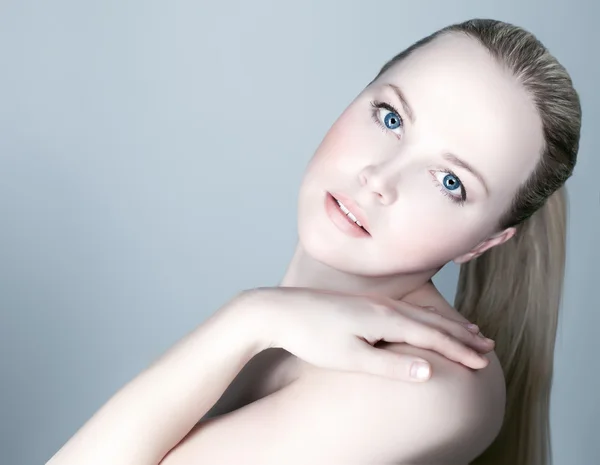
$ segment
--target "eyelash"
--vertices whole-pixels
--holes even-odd
[[[442,194],[448,197],[455,203],[460,206],[463,206],[467,198],[467,192],[465,186],[461,180],[452,170],[448,169],[442,170],[434,170],[430,171],[433,176],[434,183],[438,185]],[[449,174],[453,176],[457,179],[460,184],[462,194],[460,198],[451,194],[448,191],[437,179],[433,173],[440,172]]]
[[[450,198],[451,201],[460,206],[463,206],[467,198],[466,188],[461,180],[452,170],[447,169],[443,170],[431,171],[434,181],[440,188],[442,194]],[[383,132],[391,131],[391,129],[386,127],[381,121],[378,116],[379,110],[382,108],[394,113],[399,119],[401,128],[404,129],[404,121],[398,110],[392,105],[386,102],[374,100],[370,102],[373,109],[371,112],[372,118],[376,124],[382,128]],[[449,174],[455,177],[460,184],[462,195],[460,198],[449,193],[433,174],[435,172],[441,172]]]
[[[404,129],[404,121],[398,110],[390,104],[386,102],[383,102],[375,100],[370,102],[373,109],[371,112],[373,120],[382,128],[384,132],[391,130],[384,125],[378,117],[379,109],[385,109],[395,114],[399,119],[401,128]]]

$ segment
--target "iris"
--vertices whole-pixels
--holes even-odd
[[[394,129],[398,128],[401,124],[401,121],[399,117],[395,114],[391,112],[385,116],[384,121],[385,125],[390,129]]]
[[[455,176],[451,174],[447,174],[443,180],[443,186],[449,190],[454,190],[460,187],[460,182]]]

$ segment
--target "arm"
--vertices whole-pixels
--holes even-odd
[[[398,356],[373,348],[366,339],[405,340],[407,336],[418,345],[432,346],[438,352],[475,368],[482,368],[488,364],[474,349],[486,344],[460,324],[434,317],[408,304],[383,302],[378,298],[296,288],[266,288],[242,294],[179,343],[157,362],[120,391],[59,451],[49,464],[150,464],[165,460],[178,460],[177,450],[189,450],[200,444],[196,457],[211,461],[234,456],[246,463],[271,450],[267,446],[272,438],[282,438],[281,445],[273,450],[275,457],[294,451],[298,440],[314,441],[318,446],[313,451],[319,459],[337,454],[346,446],[340,441],[360,435],[361,430],[347,435],[349,425],[344,425],[337,440],[320,448],[314,428],[296,430],[303,425],[301,415],[315,410],[297,406],[322,407],[329,421],[341,409],[332,409],[326,404],[330,395],[340,395],[334,404],[350,411],[363,401],[357,395],[365,395],[366,405],[384,408],[395,407],[396,398],[380,398],[378,404],[370,403],[365,386],[357,381],[371,378],[376,374],[409,380],[409,367],[422,358],[409,353]],[[305,386],[301,380],[247,407],[199,424],[186,438],[201,438],[200,442],[184,440],[174,453],[169,453],[218,398],[247,361],[267,347],[279,347],[280,343],[287,349],[297,350],[301,358],[318,366],[371,374],[341,373],[331,370],[320,371],[337,376],[350,376],[351,384],[347,393],[328,390],[316,382],[301,392],[293,388]],[[378,386],[393,387],[392,392],[402,393],[399,382],[378,378]],[[303,448],[295,459],[310,456]],[[246,441],[247,448],[238,447],[237,441]],[[256,412],[257,416],[241,416],[249,411]],[[236,442],[235,448],[228,444],[232,437]],[[455,337],[444,337],[444,330]],[[250,312],[259,308],[262,313]],[[343,414],[337,421],[345,421]],[[324,420],[320,414],[315,420]],[[360,450],[358,440],[355,449]]]
[[[504,408],[504,379],[495,355],[489,354],[491,364],[484,370],[472,370],[432,352],[402,344],[383,344],[384,350],[415,355],[428,359],[432,365],[434,376],[425,384],[414,384],[361,373],[352,373],[316,368],[278,392],[228,414],[197,425],[182,442],[166,456],[161,465],[184,465],[210,463],[232,464],[237,463],[268,465],[313,463],[321,465],[436,463],[441,464],[464,465],[484,450],[495,438],[502,423]]]
[[[232,312],[234,308],[244,305],[242,293],[180,341],[158,360],[115,394],[49,461],[47,465],[85,465],[105,464],[117,465],[156,464],[186,435],[218,399],[237,374],[250,359],[265,348],[253,324],[253,320],[243,321],[244,312]]]
[[[259,353],[248,362],[229,386],[219,400],[203,417],[201,421],[228,413],[242,406],[267,396],[292,382],[298,375],[299,365],[304,365],[302,361],[283,349],[277,348],[270,348]]]
[[[463,465],[476,456],[492,442],[502,424],[504,407],[504,381],[501,368],[493,351],[487,355],[489,364],[485,370],[474,370],[441,356],[440,345],[435,352],[400,343],[379,344],[379,352],[394,352],[405,357],[427,359],[433,368],[433,377],[426,383],[401,382],[372,374],[363,364],[357,373],[307,366],[302,376],[277,392],[232,412],[199,424],[164,459],[161,465],[181,465],[211,463],[279,464],[312,463],[323,465],[426,463]],[[280,312],[284,309],[283,302],[294,310],[287,317],[287,325],[302,334],[310,334],[310,345],[305,347],[296,342],[297,349],[314,357],[318,365],[323,363],[317,355],[322,352],[324,359],[338,348],[337,331],[354,333],[344,325],[358,320],[360,328],[356,334],[381,339],[370,323],[378,319],[359,321],[363,311],[373,310],[362,302],[358,313],[351,315],[355,302],[351,299],[341,299],[340,314],[331,314],[328,299],[317,293],[309,293],[310,300],[304,301],[305,293],[301,290],[278,290],[273,298]],[[292,292],[292,299],[277,301],[278,292]],[[347,352],[352,359],[360,359],[369,352]],[[401,328],[406,325],[416,332],[420,331],[407,320],[401,320]],[[388,357],[379,356],[369,360],[377,365]],[[394,318],[385,318],[383,322],[388,328]],[[288,333],[284,347],[295,337]]]

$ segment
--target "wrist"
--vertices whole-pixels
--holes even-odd
[[[247,346],[255,355],[269,348],[275,347],[273,322],[271,316],[269,300],[261,288],[255,288],[242,291],[231,300],[224,309],[222,321],[231,331],[233,329],[235,333],[235,338]]]

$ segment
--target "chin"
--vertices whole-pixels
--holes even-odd
[[[377,253],[371,247],[367,248],[358,247],[352,251],[352,243],[341,237],[336,237],[334,229],[332,233],[322,225],[317,224],[317,221],[299,221],[298,234],[300,244],[304,252],[313,259],[329,267],[339,271],[359,276],[372,277],[377,277],[430,272],[434,274],[448,262],[440,257],[411,256],[407,253],[396,253],[396,260],[388,253]]]
[[[359,276],[380,276],[394,274],[398,270],[384,270],[371,255],[367,261],[366,250],[356,250],[354,254],[348,242],[340,239],[328,234],[314,224],[299,225],[298,232],[299,242],[304,252],[313,259],[329,267],[342,272]]]

